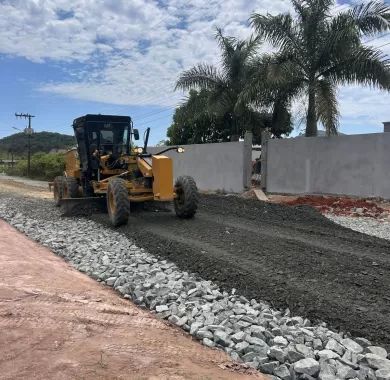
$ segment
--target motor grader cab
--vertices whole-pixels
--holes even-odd
[[[195,215],[198,203],[198,191],[194,180],[188,176],[180,176],[173,184],[173,166],[172,159],[162,154],[170,150],[175,150],[179,153],[185,151],[179,147],[170,147],[156,154],[149,154],[147,150],[150,128],[146,130],[143,147],[135,146],[134,141],[139,140],[139,131],[133,128],[132,119],[127,116],[97,115],[89,114],[75,119],[73,123],[74,132],[77,142],[77,148],[66,152],[66,168],[63,176],[56,177],[53,183],[55,204],[59,206],[70,202],[74,204],[80,201],[86,202],[98,198],[106,198],[107,209],[111,223],[115,226],[126,224],[130,214],[130,202],[172,201],[178,218],[190,218]]]

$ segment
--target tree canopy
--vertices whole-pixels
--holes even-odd
[[[279,119],[277,123],[270,107],[264,107],[258,102],[244,102],[241,95],[247,86],[260,58],[257,53],[259,39],[253,37],[246,40],[241,40],[223,35],[222,31],[218,29],[216,35],[221,54],[221,68],[219,69],[209,64],[201,63],[182,73],[177,81],[176,88],[190,91],[187,101],[176,110],[173,119],[173,123],[168,132],[171,143],[198,143],[234,140],[244,136],[246,131],[253,132],[255,142],[260,142],[262,129],[269,128],[277,136],[291,132],[292,128],[290,115],[286,107],[286,103],[279,103],[281,113],[284,117]]]
[[[273,60],[277,77],[271,78],[274,84],[290,89],[290,98],[306,95],[308,100],[307,115],[306,136],[317,136],[317,121],[321,122],[329,134],[336,134],[339,122],[339,110],[337,98],[337,86],[351,84],[368,85],[385,90],[390,89],[390,61],[377,49],[362,44],[362,37],[371,36],[388,31],[390,27],[390,7],[384,3],[373,1],[358,5],[349,10],[332,15],[333,0],[291,0],[297,17],[293,17],[290,13],[275,15],[252,14],[251,22],[257,33],[258,37],[271,43],[278,51]]]
[[[252,131],[256,142],[260,142],[261,130],[268,129],[277,138],[292,132],[291,106],[294,99],[299,99],[306,109],[306,136],[316,136],[320,122],[328,134],[337,134],[340,114],[337,96],[339,85],[358,85],[369,86],[388,91],[390,87],[390,61],[380,50],[363,44],[364,38],[383,34],[390,30],[390,6],[378,1],[370,1],[340,12],[334,12],[335,0],[291,0],[295,14],[287,13],[276,15],[254,13],[249,20],[256,34],[246,40],[225,36],[219,28],[216,35],[220,53],[220,67],[201,62],[180,75],[176,84],[177,89],[190,90],[188,98],[176,109],[168,135],[171,143],[199,143],[231,140],[243,136],[246,131]],[[270,43],[277,51],[269,54],[259,53],[262,41]]]

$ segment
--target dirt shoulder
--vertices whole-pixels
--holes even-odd
[[[119,297],[116,293],[75,270],[47,249],[31,241],[4,222],[0,220],[0,327],[0,370],[2,379],[201,379],[266,379],[260,375],[234,365],[225,353],[201,346],[181,331],[166,324],[147,312],[139,309],[130,302]]]
[[[38,184],[32,185],[29,181],[34,183],[39,181],[32,181],[25,179],[26,183],[21,180],[6,176],[0,175],[0,192],[12,194],[19,196],[26,196],[36,198],[49,199],[53,199],[53,194],[49,190],[49,186],[43,186],[43,181],[38,187]]]

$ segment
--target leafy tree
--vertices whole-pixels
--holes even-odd
[[[361,42],[362,36],[370,36],[390,30],[390,6],[372,0],[336,15],[332,15],[333,0],[291,0],[297,15],[296,19],[290,14],[268,15],[252,14],[251,22],[259,36],[280,49],[268,69],[272,73],[271,78],[279,88],[285,88],[290,98],[304,94],[308,96],[306,136],[317,136],[317,122],[321,121],[329,135],[337,133],[339,114],[337,98],[337,86],[353,84],[368,85],[386,90],[390,88],[390,61],[377,49],[365,46]]]
[[[190,94],[188,102],[175,113],[173,125],[180,124],[170,130],[171,135],[174,131],[185,139],[190,135],[203,142],[208,142],[216,140],[222,141],[243,137],[245,131],[252,131],[258,142],[261,128],[271,127],[279,136],[283,133],[288,133],[292,130],[290,117],[283,118],[284,124],[273,124],[276,120],[269,111],[261,109],[261,100],[256,103],[249,101],[243,101],[241,94],[247,86],[259,59],[257,52],[260,39],[252,38],[244,41],[231,37],[223,36],[222,31],[218,28],[216,36],[221,52],[221,70],[209,64],[199,64],[181,74],[175,88],[184,90],[195,89],[201,90],[197,96]],[[189,115],[193,115],[192,122],[184,120]],[[285,108],[283,111],[285,115],[289,112]],[[280,103],[280,107],[288,103]],[[188,127],[191,122],[192,128]]]
[[[215,114],[209,111],[208,104],[210,94],[208,90],[203,89],[199,91],[194,90],[190,90],[188,99],[174,111],[173,122],[169,128],[167,134],[170,140],[170,145],[213,143],[223,141],[228,141],[230,131],[224,129],[223,117],[219,117]]]
[[[161,147],[169,145],[169,140],[161,140],[156,144],[154,145],[157,147]]]

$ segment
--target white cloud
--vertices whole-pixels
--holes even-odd
[[[385,92],[365,87],[365,88],[354,86],[341,89],[339,98],[341,107],[340,109],[342,120],[347,123],[353,128],[353,126],[360,127],[366,127],[368,131],[375,129],[382,129],[382,122],[390,120],[389,106],[390,102],[390,94]]]
[[[170,105],[176,103],[183,95],[173,92],[174,83],[181,71],[200,61],[217,63],[218,57],[214,35],[216,26],[223,27],[227,33],[244,38],[251,33],[247,20],[253,11],[278,13],[289,8],[289,0],[260,0],[256,2],[245,0],[195,0],[190,3],[182,0],[167,0],[163,6],[152,0],[68,0],[16,0],[0,2],[0,23],[4,32],[0,35],[0,53],[21,56],[36,62],[51,60],[61,62],[65,71],[67,63],[80,62],[84,67],[70,74],[77,80],[42,84],[41,90],[76,98],[118,104],[139,104]]]
[[[253,11],[274,14],[291,10],[290,0],[194,0],[190,2],[178,0],[4,0],[0,2],[0,53],[23,57],[36,62],[54,61],[60,63],[66,78],[54,83],[42,83],[40,90],[73,98],[125,105],[132,104],[170,106],[176,104],[183,94],[173,92],[173,87],[179,73],[200,61],[218,63],[218,50],[214,39],[215,27],[220,26],[229,34],[244,38],[251,34],[247,19]],[[381,109],[380,117],[369,116],[372,123],[385,116],[389,98],[375,92],[351,88],[341,92],[341,110],[344,117],[352,118],[356,115],[373,115]],[[372,43],[377,46],[390,41],[390,37],[386,37]],[[74,63],[78,63],[79,70],[74,70]],[[385,48],[390,54],[390,44]],[[371,106],[361,106],[367,101]]]

